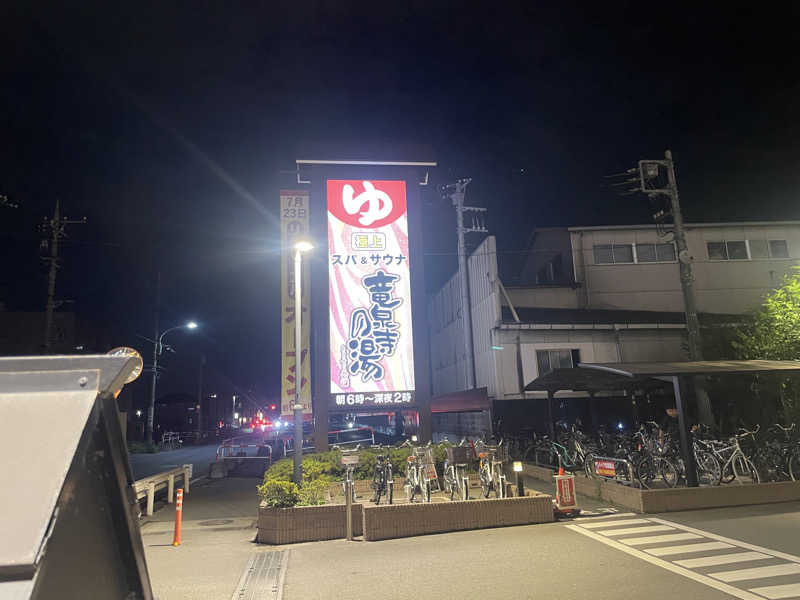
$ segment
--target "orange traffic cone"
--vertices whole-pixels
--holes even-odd
[[[559,454],[559,463],[558,474],[559,476],[563,476],[565,473],[564,469],[563,468],[561,456]]]

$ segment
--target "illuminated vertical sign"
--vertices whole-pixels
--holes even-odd
[[[300,383],[300,398],[304,414],[312,414],[310,384],[309,335],[309,310],[310,282],[308,264],[304,264],[301,286],[302,294],[302,318],[301,365],[300,374],[296,373],[295,341],[294,245],[298,237],[307,237],[309,232],[309,195],[307,191],[280,190],[281,257],[281,283],[282,305],[281,309],[282,333],[281,376],[281,415],[292,415],[297,383]]]
[[[347,180],[327,180],[329,268],[330,345],[331,403],[334,408],[389,406],[399,408],[414,404],[415,396],[407,207],[405,181]]]

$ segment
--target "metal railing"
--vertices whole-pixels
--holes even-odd
[[[226,440],[223,444],[218,447],[216,453],[216,460],[235,459],[267,459],[270,465],[272,462],[272,447],[268,444],[257,444],[235,443],[230,440]]]
[[[152,516],[154,507],[155,495],[156,491],[162,489],[166,488],[167,492],[167,502],[172,504],[174,496],[175,477],[183,477],[183,489],[185,494],[189,493],[192,470],[192,465],[188,465],[143,478],[134,482],[133,487],[138,501],[146,497],[146,516]]]
[[[162,434],[161,445],[160,443],[161,449],[177,449],[182,447],[182,442],[181,438],[180,433],[176,432],[168,431]]]

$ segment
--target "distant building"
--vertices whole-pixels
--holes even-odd
[[[575,366],[579,362],[686,360],[683,303],[675,245],[653,225],[553,228],[536,230],[521,261],[498,259],[494,236],[487,237],[469,257],[468,264],[472,314],[476,388],[486,388],[486,398],[496,416],[510,417],[539,409],[534,402],[513,407],[499,402],[538,398],[539,393],[524,393],[525,384],[555,368]],[[687,225],[687,240],[699,312],[708,319],[737,320],[737,316],[756,308],[800,259],[800,221],[762,223],[700,223]],[[454,397],[464,393],[467,365],[458,292],[458,273],[428,300],[428,318],[431,340],[431,366],[434,408],[438,397],[447,397],[452,407]],[[500,273],[508,273],[510,264],[516,273],[505,276],[515,284],[501,281]]]

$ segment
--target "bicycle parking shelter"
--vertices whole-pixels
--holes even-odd
[[[686,402],[693,393],[692,378],[697,377],[784,372],[788,374],[800,371],[800,361],[740,360],[723,361],[649,362],[627,363],[578,363],[578,369],[559,369],[536,379],[526,386],[525,391],[547,391],[549,429],[554,434],[551,402],[556,391],[586,391],[592,399],[597,392],[622,391],[631,392],[647,386],[652,388],[655,382],[664,382],[672,385],[678,415],[681,453],[686,469],[687,487],[698,487],[696,467],[691,447],[686,412]]]

